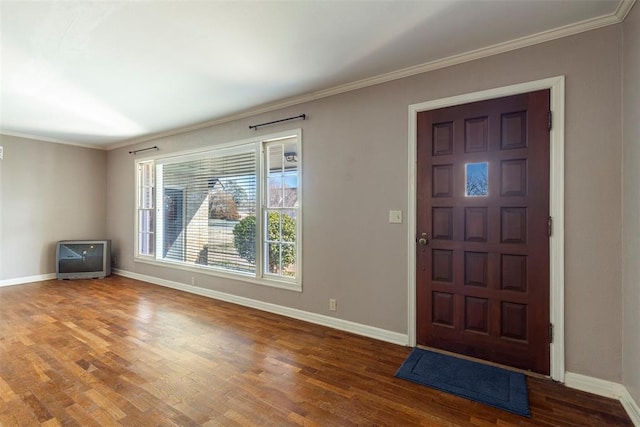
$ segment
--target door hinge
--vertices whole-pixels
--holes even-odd
[[[547,223],[548,233],[548,237],[551,237],[552,235],[553,227],[553,223],[551,215],[550,217],[549,215]]]
[[[552,111],[549,111],[547,117],[547,125],[549,132],[552,128]]]
[[[549,325],[549,343],[553,343],[553,325],[551,322]]]

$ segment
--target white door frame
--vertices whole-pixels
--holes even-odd
[[[417,233],[416,227],[417,171],[417,113],[457,105],[546,89],[550,89],[550,107],[552,112],[553,124],[550,134],[550,214],[553,219],[553,230],[550,240],[550,321],[553,326],[553,342],[550,346],[550,375],[553,380],[564,382],[565,368],[564,333],[564,120],[564,75],[550,78],[492,89],[409,105],[408,130],[408,214],[408,337],[410,346],[416,346],[416,260],[415,241]]]

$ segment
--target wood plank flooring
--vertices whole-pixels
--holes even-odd
[[[350,426],[355,425],[416,426],[575,426],[632,425],[619,402],[570,389],[543,379],[528,378],[532,418],[525,418],[393,377],[411,349],[291,319],[113,275],[103,280],[50,281],[0,288],[0,426],[269,426]]]

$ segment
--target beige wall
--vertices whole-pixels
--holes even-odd
[[[4,148],[4,158],[0,163],[0,281],[55,273],[55,241],[66,239],[106,238],[106,222],[105,190],[106,176],[106,153],[102,151],[1,135],[0,143]]]
[[[197,286],[348,320],[400,333],[407,333],[407,225],[388,224],[388,209],[407,209],[407,117],[409,104],[481,90],[561,75],[566,75],[566,278],[566,370],[614,382],[622,381],[621,204],[621,26],[617,25],[472,62],[331,97],[223,125],[139,144],[137,149],[158,144],[161,154],[256,136],[247,126],[306,112],[308,120],[264,128],[258,135],[299,127],[303,128],[304,242],[303,293],[298,293],[134,262],[134,158],[126,152],[132,147],[109,151],[107,167],[108,208],[107,231],[117,250],[120,269],[189,284],[193,275]],[[328,312],[328,298],[338,299],[338,313]]]
[[[624,23],[623,42],[623,189],[623,303],[623,382],[636,402],[640,402],[640,123],[640,7],[636,3]]]

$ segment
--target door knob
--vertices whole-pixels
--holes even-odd
[[[417,240],[419,245],[424,246],[426,246],[429,242],[428,234],[426,233],[422,233],[420,238]]]

